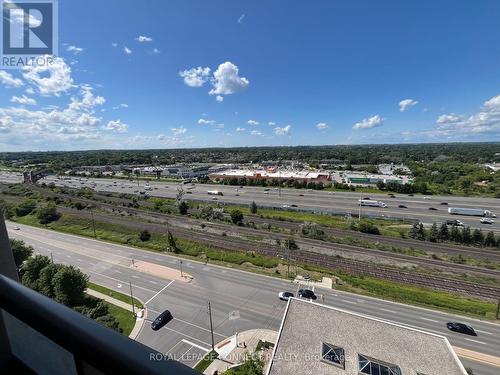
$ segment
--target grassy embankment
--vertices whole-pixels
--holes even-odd
[[[447,293],[366,277],[347,274],[337,270],[330,270],[304,265],[297,264],[291,268],[294,273],[308,272],[314,278],[319,279],[323,276],[339,276],[344,284],[336,287],[343,290],[410,304],[438,309],[447,312],[464,314],[469,316],[490,319],[494,319],[496,307],[495,303],[473,298],[466,298]],[[177,256],[193,258],[202,261],[208,261],[236,268],[279,277],[285,277],[286,268],[277,257],[273,258],[251,253],[235,252],[219,249],[196,242],[180,239],[175,239],[178,249]],[[149,241],[140,241],[138,233],[130,233],[130,229],[115,225],[97,221],[96,226],[98,239],[115,243],[161,252],[167,248],[167,240],[165,235],[152,233]],[[20,223],[93,238],[93,231],[90,223],[85,223],[75,216],[65,215],[55,222],[45,225],[39,224],[37,218],[31,214],[23,217],[12,218]]]

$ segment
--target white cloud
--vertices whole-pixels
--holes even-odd
[[[22,80],[18,78],[14,78],[11,74],[3,70],[0,70],[0,82],[6,86],[7,87],[19,87],[23,85],[24,84]]]
[[[224,98],[223,96],[219,95],[216,96],[216,101],[219,102],[223,102]]]
[[[316,123],[316,128],[320,130],[324,130],[328,128],[328,125],[326,123],[322,122],[321,122],[317,124]]]
[[[179,72],[179,74],[183,79],[185,84],[191,87],[201,87],[209,78],[211,70],[209,67],[198,67]]]
[[[105,102],[105,98],[101,96],[94,96],[92,87],[88,85],[82,85],[80,89],[81,98],[77,98],[73,97],[71,98],[71,102],[68,107],[73,110],[82,110],[80,109],[90,110],[94,107],[99,105],[103,105]]]
[[[291,125],[287,125],[284,127],[276,127],[274,128],[275,132],[276,135],[281,136],[286,135],[290,135],[291,129]]]
[[[439,116],[436,122],[439,124],[455,123],[463,120],[463,116],[454,114],[453,113],[451,114],[444,114]]]
[[[217,122],[214,120],[206,120],[201,118],[201,119],[198,120],[198,124],[201,125],[213,125]]]
[[[83,48],[74,46],[75,45],[69,45],[66,50],[69,52],[71,52],[76,55],[81,53],[82,51],[83,53]]]
[[[244,77],[239,77],[239,68],[231,62],[227,61],[227,62],[220,64],[217,69],[213,74],[212,84],[213,88],[209,92],[210,95],[230,95],[236,93],[245,89],[248,87],[249,83],[248,79]]]
[[[23,76],[26,80],[35,85],[39,93],[43,95],[52,95],[59,96],[61,92],[65,92],[73,87],[73,80],[71,76],[71,69],[62,58],[57,57],[53,59],[53,63],[44,66],[36,65],[29,65],[23,68]],[[45,56],[49,58],[53,57]]]
[[[111,43],[112,47],[117,47],[118,45],[118,43],[112,43],[112,45]]]
[[[141,43],[148,42],[152,42],[153,39],[149,37],[141,35],[134,39],[137,41]]]
[[[10,100],[10,102],[15,103],[26,105],[36,105],[37,103],[35,99],[27,97],[28,96],[22,95],[21,97],[15,96],[13,96]]]
[[[252,126],[259,125],[259,122],[255,120],[249,120],[246,122],[250,125],[254,125]]]
[[[269,126],[274,126],[277,124],[275,123],[276,122],[270,121],[268,123]]]
[[[362,121],[354,124],[353,129],[370,129],[375,127],[382,126],[384,120],[379,114],[372,116],[373,117],[363,119]]]
[[[500,95],[497,95],[484,102],[483,105],[478,113],[468,116],[460,115],[452,113],[440,115],[436,121],[438,128],[427,132],[427,136],[432,134],[440,136],[457,137],[468,135],[487,134],[500,135]]]
[[[242,24],[244,19],[246,15],[244,14],[243,14],[238,18],[237,22],[240,24]]]
[[[418,101],[417,101],[413,99],[404,99],[399,102],[400,111],[403,112],[418,104]]]
[[[181,135],[186,133],[187,131],[187,129],[182,126],[178,128],[171,128],[172,133],[175,135]]]
[[[27,93],[31,95],[35,94],[35,90],[31,87],[29,87],[25,90],[26,92]]]
[[[123,51],[127,54],[129,55],[132,54],[132,50],[129,48],[125,46],[124,45]]]
[[[260,131],[256,130],[252,130],[251,133],[251,135],[256,136],[261,136],[264,134]]]
[[[119,120],[114,120],[116,121],[109,121],[106,126],[105,128],[108,130],[119,132],[126,132],[128,129],[128,125],[123,123]]]
[[[245,130],[247,129],[243,128],[238,127],[237,129],[236,127],[236,132],[242,132],[247,131]]]
[[[154,48],[152,52],[155,54],[159,54],[160,52],[161,51],[157,48]]]

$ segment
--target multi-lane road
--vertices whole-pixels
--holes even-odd
[[[500,218],[493,224],[480,224],[480,217],[450,215],[447,207],[481,208],[500,215],[500,199],[490,198],[443,196],[431,196],[395,194],[394,199],[386,194],[376,194],[345,192],[316,191],[303,189],[282,189],[245,186],[241,188],[236,186],[203,184],[183,185],[186,199],[204,201],[211,201],[215,198],[219,203],[242,204],[247,205],[254,201],[260,206],[269,207],[282,207],[286,206],[291,209],[339,214],[364,215],[375,217],[390,217],[394,218],[418,220],[428,224],[435,222],[440,223],[452,219],[460,219],[465,225],[500,232]],[[83,178],[75,177],[63,180],[55,176],[48,176],[39,181],[74,188],[89,187],[97,191],[136,194],[144,190],[146,182],[142,181],[137,181],[97,178]],[[151,189],[147,193],[151,196],[173,198],[177,196],[178,183],[152,181],[148,183]],[[360,211],[358,200],[366,197],[386,203],[388,207],[384,208],[363,206]],[[22,181],[22,175],[5,172],[0,172],[0,181],[13,183]],[[218,190],[224,195],[220,196],[208,195],[208,191]],[[294,204],[298,207],[289,207]]]
[[[277,298],[278,291],[296,291],[298,286],[287,281],[223,267],[186,260],[182,264],[183,270],[195,278],[189,283],[162,278],[141,272],[132,266],[132,259],[148,262],[174,268],[179,268],[179,258],[166,255],[98,241],[90,239],[12,223],[8,223],[9,236],[23,240],[34,247],[36,252],[46,255],[52,254],[55,262],[75,265],[90,276],[91,281],[128,294],[128,286],[131,281],[134,294],[147,304],[148,319],[154,319],[164,308],[172,311],[174,319],[158,332],[152,331],[147,322],[138,336],[138,340],[191,366],[210,348],[211,344],[207,307],[208,300],[212,307],[215,343],[238,332],[255,328],[278,330],[286,304]],[[496,324],[338,291],[317,288],[316,292],[325,304],[393,321],[446,336],[453,346],[495,356],[500,353],[500,325]],[[471,324],[478,333],[478,337],[470,337],[448,331],[445,325],[447,321],[459,321]],[[489,375],[498,374],[499,368],[461,358],[466,366],[473,368],[476,375]]]

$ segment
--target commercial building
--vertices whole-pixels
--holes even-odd
[[[326,172],[306,171],[308,170],[294,171],[287,170],[281,171],[276,168],[269,168],[267,169],[229,169],[209,174],[209,179],[216,181],[227,180],[235,178],[238,179],[243,178],[252,180],[281,181],[283,182],[292,180],[294,181],[319,183],[320,182],[324,183],[329,182],[331,178],[330,173]]]
[[[466,371],[446,338],[442,336],[407,327],[383,320],[338,309],[301,299],[291,298],[288,303],[280,329],[272,358],[267,370],[267,375],[310,374],[319,375],[356,375],[360,374],[381,375],[467,375]]]
[[[345,183],[352,184],[377,184],[378,182],[389,183],[391,182],[399,184],[412,184],[414,179],[410,176],[401,176],[378,174],[356,173],[348,173],[344,175]]]

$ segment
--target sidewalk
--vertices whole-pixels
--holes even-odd
[[[133,312],[131,304],[122,301],[114,298],[102,293],[88,288],[86,291],[86,293],[97,298],[99,298],[109,303],[122,308],[128,311]],[[138,335],[145,321],[147,313],[147,309],[140,309],[136,308],[135,312],[137,315],[136,322],[134,327],[129,335],[130,338],[135,339]]]
[[[219,354],[219,358],[214,360],[204,372],[205,375],[212,375],[216,370],[220,375],[229,368],[237,364],[244,362],[246,356],[255,352],[257,345],[260,340],[270,342],[275,344],[278,332],[266,329],[254,329],[238,333],[222,341],[215,345],[215,351]]]

